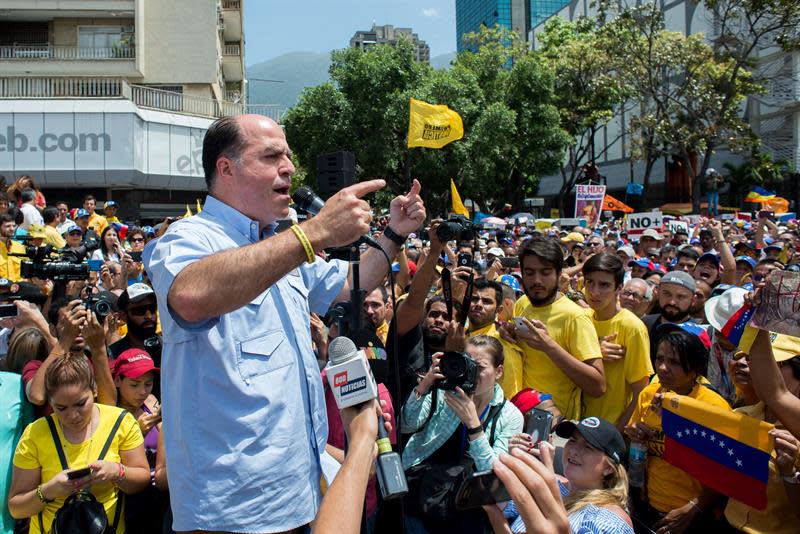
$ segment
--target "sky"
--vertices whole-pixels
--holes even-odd
[[[245,61],[247,66],[273,58],[288,52],[303,51],[324,52],[347,47],[350,39],[357,30],[369,30],[374,22],[379,25],[391,24],[397,27],[410,27],[430,46],[431,57],[456,51],[455,18],[455,0],[244,0]]]

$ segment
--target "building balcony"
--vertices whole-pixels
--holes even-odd
[[[240,45],[238,43],[228,44],[227,43],[223,45],[222,67],[224,78],[228,81],[242,81],[244,76],[243,64]]]
[[[123,45],[102,48],[98,47],[61,46],[49,44],[40,45],[22,45],[0,46],[0,60],[65,60],[69,61],[82,60],[106,60],[135,59],[135,47]]]
[[[58,13],[61,17],[65,13],[69,13],[69,16],[83,17],[111,13],[118,14],[134,12],[137,0],[2,0],[2,11],[13,12],[14,16],[33,14],[41,15],[46,12]]]
[[[240,8],[240,2],[237,0],[224,0],[222,6],[222,32],[224,41],[231,42],[242,40],[242,12]]]
[[[195,96],[140,85],[130,84],[121,77],[107,76],[52,76],[30,77],[0,77],[0,100],[83,99],[128,99],[140,107],[150,109],[213,119],[247,113],[255,113],[265,115],[277,121],[282,119],[285,109],[277,105],[266,104],[248,105],[242,103]]]

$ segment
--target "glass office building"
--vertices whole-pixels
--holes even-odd
[[[456,16],[457,48],[459,52],[466,48],[461,40],[464,34],[479,31],[481,24],[491,28],[496,25],[517,32],[521,38],[527,41],[532,28],[554,14],[570,2],[567,0],[456,0]]]

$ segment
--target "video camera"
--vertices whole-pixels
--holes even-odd
[[[445,376],[433,385],[441,390],[455,390],[456,387],[460,387],[466,394],[470,394],[474,392],[477,386],[477,381],[478,365],[469,355],[463,352],[448,351],[441,356],[438,364],[440,373]]]
[[[38,247],[27,245],[24,257],[28,257],[31,261],[21,261],[20,272],[22,278],[32,278],[49,279],[55,281],[86,280],[89,276],[90,268],[84,260],[92,251],[98,248],[99,244],[95,241],[86,243],[75,249],[65,248],[56,251],[59,255],[57,259],[52,259],[53,248],[50,244]]]
[[[445,221],[441,222],[436,229],[437,238],[444,243],[452,240],[463,241],[472,241],[475,237],[475,227],[466,217],[458,215],[453,215]]]

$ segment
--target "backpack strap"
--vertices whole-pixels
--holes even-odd
[[[57,430],[52,415],[48,415],[46,418],[47,423],[49,427],[55,446],[61,465],[63,470],[70,469],[60,440],[58,436]]]
[[[489,442],[490,446],[494,447],[495,436],[497,423],[501,412],[506,402],[505,398],[502,403],[494,406],[486,420],[485,424],[488,425],[491,421],[491,429],[489,438]],[[486,428],[484,425],[484,430]]]
[[[114,516],[112,526],[111,524],[110,532],[114,534],[116,533],[120,520],[122,516],[122,510],[124,505],[125,497],[125,493],[123,492],[117,487],[116,489],[117,497],[117,502]]]
[[[99,455],[98,460],[103,460],[109,449],[112,443],[117,431],[120,426],[122,421],[128,412],[123,410],[119,415],[113,426],[107,439]]]
[[[429,412],[425,420],[421,426],[409,434],[409,437],[420,432],[424,430],[431,420],[435,411],[438,400],[438,388],[434,387],[430,390],[431,398],[431,403]]]

